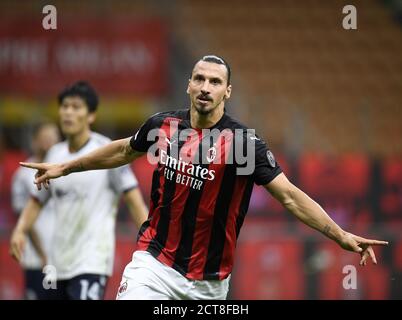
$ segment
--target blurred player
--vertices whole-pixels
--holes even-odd
[[[50,270],[53,274],[48,278],[57,277],[57,289],[48,289],[52,299],[89,299],[94,300],[103,299],[107,277],[111,275],[114,261],[115,239],[115,222],[119,195],[123,194],[133,220],[138,228],[146,219],[148,211],[137,186],[137,181],[128,165],[115,169],[89,172],[81,175],[72,175],[54,182],[48,190],[37,190],[24,209],[11,238],[11,252],[19,261],[26,236],[37,217],[40,210],[50,199],[54,199],[55,219],[55,229],[52,244],[51,263],[55,268]],[[87,82],[78,82],[60,92],[58,99],[61,130],[66,137],[66,141],[54,145],[49,151],[45,159],[48,162],[57,162],[75,159],[109,143],[110,139],[90,130],[90,125],[95,121],[98,97],[93,88]]]
[[[254,182],[263,186],[293,214],[303,222],[335,241],[344,249],[361,254],[361,264],[365,264],[369,257],[376,263],[372,245],[386,245],[388,242],[365,239],[342,230],[326,213],[320,206],[290,182],[283,173],[265,142],[225,112],[225,101],[230,98],[232,87],[230,83],[231,72],[229,66],[222,58],[215,56],[205,56],[195,64],[187,90],[190,97],[190,109],[159,113],[148,119],[133,137],[115,141],[87,155],[74,160],[55,164],[21,164],[38,170],[36,181],[38,188],[48,187],[50,180],[74,172],[117,167],[128,163],[148,152],[158,156],[158,167],[154,170],[149,218],[141,227],[137,242],[138,246],[132,260],[125,269],[117,297],[119,299],[226,299],[230,276],[233,265],[236,242],[247,211]],[[227,161],[242,145],[247,152],[247,161],[243,163],[237,155],[235,161]],[[247,174],[238,171],[253,163],[253,170]],[[214,129],[220,134],[214,136],[210,133]],[[155,144],[155,130],[159,138]],[[202,129],[212,129],[209,133]],[[217,157],[224,161],[214,161]]]
[[[44,289],[43,284],[44,275],[42,272],[43,267],[47,264],[47,258],[50,252],[53,232],[54,217],[55,217],[52,201],[49,201],[42,209],[39,217],[29,232],[27,241],[21,262],[24,272],[25,290],[24,295],[25,299],[32,300],[42,300],[47,298],[48,291]],[[47,151],[56,143],[60,140],[58,129],[55,124],[48,122],[41,122],[34,126],[31,145],[32,155],[27,161],[32,162],[43,162]],[[12,182],[12,204],[14,212],[19,215],[29,200],[31,192],[34,186],[32,182],[34,178],[34,172],[21,166],[14,174]]]

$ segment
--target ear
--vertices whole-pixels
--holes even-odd
[[[96,118],[96,113],[94,112],[92,112],[88,114],[88,121],[89,125],[91,125],[95,122]]]
[[[225,97],[224,95],[225,99],[229,99],[231,95],[232,87],[232,85],[229,85],[226,90]]]
[[[190,90],[189,86],[191,79],[188,80],[188,84],[186,92],[188,95]]]

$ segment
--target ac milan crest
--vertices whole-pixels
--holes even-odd
[[[215,158],[217,153],[215,146],[214,146],[210,148],[209,148],[207,152],[207,156],[206,157],[208,162],[210,162],[214,161]]]
[[[127,280],[125,282],[121,284],[118,290],[118,293],[121,294],[127,290],[128,285]]]

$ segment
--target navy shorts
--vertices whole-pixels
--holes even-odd
[[[40,269],[25,269],[24,272],[25,282],[25,286],[24,299],[29,300],[44,300],[49,299],[49,290],[46,290],[43,285],[44,275]]]
[[[57,281],[57,289],[48,289],[49,293],[48,295],[51,300],[104,300],[105,289],[108,277],[104,275],[90,274],[83,274],[67,280],[61,280]]]

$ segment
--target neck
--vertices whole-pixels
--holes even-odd
[[[70,153],[71,152],[76,152],[80,150],[84,144],[86,144],[90,137],[90,130],[88,129],[76,135],[67,136],[67,139]]]
[[[210,128],[216,124],[222,117],[224,113],[224,105],[222,104],[209,113],[204,115],[199,113],[195,108],[194,106],[191,106],[190,111],[190,117],[191,125],[193,128],[200,129],[205,129]]]

